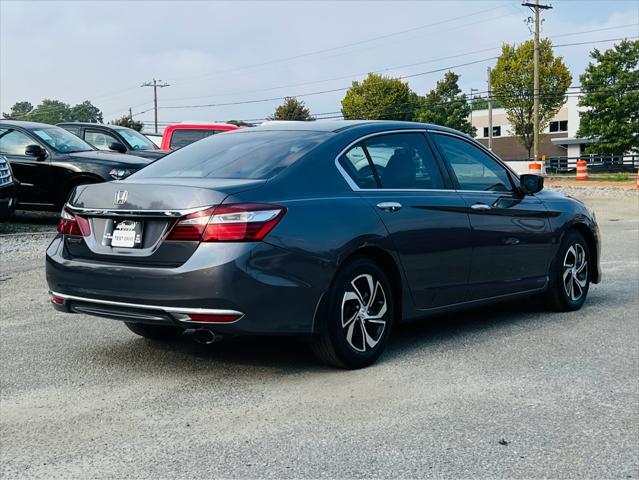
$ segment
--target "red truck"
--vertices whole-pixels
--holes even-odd
[[[166,127],[162,135],[161,150],[175,150],[183,147],[201,139],[220,132],[235,130],[240,127],[232,124],[220,123],[208,123],[204,124],[186,123],[182,123]]]

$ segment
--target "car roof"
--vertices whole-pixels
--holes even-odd
[[[73,126],[96,127],[102,127],[111,129],[128,128],[128,127],[117,125],[112,125],[99,123],[89,122],[62,122],[55,124],[58,126]]]
[[[382,130],[387,129],[391,130],[404,129],[421,129],[436,130],[460,134],[457,130],[452,129],[438,125],[406,121],[382,120],[319,120],[315,121],[267,121],[256,127],[245,129],[249,131],[257,129],[280,130],[301,130],[331,132],[336,133],[354,129],[376,127],[370,129],[377,130]]]
[[[1,125],[17,127],[25,129],[30,130],[38,128],[55,127],[55,125],[44,123],[26,121],[22,121],[6,119],[0,119],[0,123]]]
[[[173,130],[182,129],[188,130],[193,129],[214,129],[218,128],[231,129],[235,129],[239,128],[237,125],[225,123],[193,123],[190,122],[186,123],[182,123],[170,125],[164,128]]]

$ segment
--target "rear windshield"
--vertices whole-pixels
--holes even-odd
[[[170,148],[174,150],[182,148],[199,140],[220,132],[215,130],[205,129],[177,129],[172,132],[170,142]]]
[[[150,178],[221,178],[266,179],[271,178],[296,161],[330,135],[325,132],[303,131],[246,131],[215,135],[192,144],[170,154],[151,164],[130,177],[135,179]]]

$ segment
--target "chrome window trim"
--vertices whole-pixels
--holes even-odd
[[[65,300],[79,301],[89,303],[134,308],[152,310],[160,310],[167,313],[178,314],[197,314],[220,315],[236,315],[240,317],[233,322],[216,322],[219,323],[230,324],[238,321],[245,316],[243,313],[235,310],[217,309],[190,308],[186,307],[173,307],[157,305],[139,304],[106,300],[96,299],[64,294],[52,291],[49,291],[50,295],[62,298]],[[209,323],[217,323],[215,322],[206,322]]]
[[[421,128],[419,129],[386,130],[365,135],[350,143],[338,153],[334,162],[337,169],[353,191],[360,192],[445,192],[468,193],[480,193],[498,195],[514,195],[514,191],[503,192],[479,190],[443,189],[397,189],[375,188],[360,188],[341,165],[339,162],[340,157],[355,145],[369,138],[384,135],[396,133],[434,133],[447,135],[468,142],[470,137],[436,129]],[[478,143],[481,148],[480,149],[486,153],[516,178],[519,179],[518,175],[514,172],[489,150],[482,145],[470,138],[471,144]]]
[[[82,215],[90,215],[102,217],[120,217],[124,216],[143,217],[162,217],[177,218],[204,210],[214,207],[212,206],[207,206],[195,207],[190,209],[176,210],[135,210],[113,209],[101,209],[77,207],[68,203],[64,206],[73,213],[76,213]]]

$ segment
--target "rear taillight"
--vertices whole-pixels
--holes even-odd
[[[223,242],[260,241],[274,228],[284,215],[286,208],[278,206],[259,204],[233,204],[224,205],[186,216],[177,222],[167,237],[167,240],[199,241],[206,242]]]
[[[174,226],[167,237],[167,240],[190,241],[200,241],[214,209],[208,209],[188,215],[180,219]]]
[[[57,231],[62,234],[70,236],[84,236],[86,237],[90,235],[90,225],[88,220],[82,217],[75,215],[65,208],[63,208],[57,227]]]

